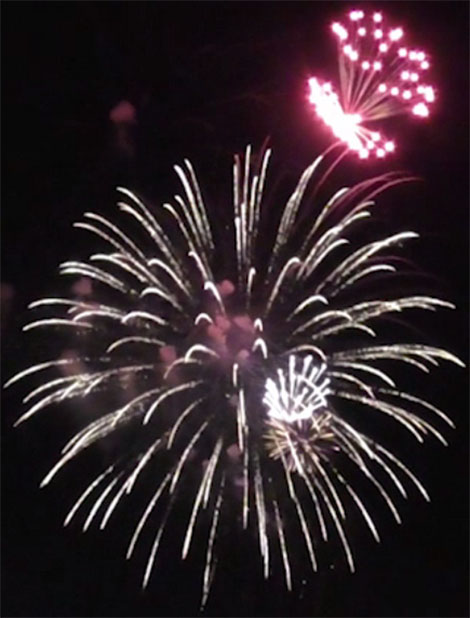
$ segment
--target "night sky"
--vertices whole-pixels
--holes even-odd
[[[171,166],[186,157],[193,161],[208,201],[221,204],[229,192],[232,155],[250,143],[258,149],[268,135],[274,151],[273,170],[292,184],[303,169],[331,142],[328,132],[316,121],[306,102],[306,81],[312,74],[333,80],[336,74],[335,44],[327,29],[331,20],[347,8],[383,9],[394,23],[403,25],[433,58],[433,75],[439,94],[433,117],[423,123],[401,116],[386,126],[396,137],[399,152],[382,162],[365,163],[349,158],[337,172],[330,189],[390,170],[407,170],[423,179],[386,197],[381,217],[391,232],[414,228],[423,235],[407,254],[427,274],[426,287],[459,307],[422,321],[430,345],[441,345],[466,360],[468,339],[469,70],[467,2],[387,2],[389,3],[291,2],[2,2],[3,118],[2,289],[2,382],[26,366],[33,353],[21,331],[27,303],[56,289],[58,262],[86,254],[91,237],[71,227],[86,209],[114,216],[117,185],[125,185],[156,204],[170,198],[179,184]],[[282,569],[266,584],[254,556],[259,549],[246,542],[226,553],[218,569],[206,612],[210,616],[468,616],[468,391],[465,369],[442,367],[429,382],[429,398],[450,415],[458,429],[448,432],[449,448],[432,441],[420,449],[413,445],[412,466],[432,496],[428,505],[413,491],[401,507],[403,525],[377,519],[383,540],[378,546],[365,534],[355,539],[358,573],[349,575],[339,557],[333,570],[327,565],[304,585],[299,581],[291,595],[285,590]],[[140,588],[144,558],[126,562],[124,555],[133,508],[122,508],[108,532],[82,535],[78,524],[63,530],[63,517],[89,480],[88,454],[82,456],[83,468],[40,491],[38,486],[69,434],[58,409],[45,412],[42,418],[13,430],[25,390],[19,387],[5,393],[2,408],[3,515],[2,592],[3,616],[197,616],[201,575],[194,563],[159,565],[146,594]],[[135,125],[120,131],[109,114],[123,100],[135,108]]]

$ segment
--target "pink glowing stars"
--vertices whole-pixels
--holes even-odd
[[[423,78],[430,66],[429,57],[425,52],[407,45],[405,31],[400,27],[390,27],[381,11],[367,14],[361,10],[353,10],[348,13],[343,23],[336,22],[330,27],[338,42],[339,64],[339,91],[337,95],[331,84],[314,77],[309,79],[309,101],[314,107],[317,114],[339,140],[343,142],[363,160],[373,155],[380,159],[395,150],[395,143],[376,131],[364,126],[397,114],[411,114],[423,119],[430,115],[430,106],[435,100],[435,89]]]

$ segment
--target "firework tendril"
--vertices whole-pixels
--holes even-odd
[[[313,572],[320,568],[319,547],[336,536],[351,572],[355,567],[348,532],[348,513],[355,510],[378,542],[379,535],[367,503],[374,492],[400,523],[396,499],[406,495],[406,482],[428,499],[425,489],[407,465],[385,445],[367,435],[367,414],[397,424],[397,430],[421,443],[429,436],[446,443],[441,429],[454,423],[430,402],[400,389],[390,371],[400,364],[426,373],[441,361],[463,364],[447,350],[418,343],[376,343],[376,329],[388,315],[411,310],[453,309],[452,303],[424,295],[376,297],[377,281],[397,270],[389,251],[418,236],[410,230],[361,244],[355,241],[356,230],[370,218],[375,196],[405,179],[390,173],[338,191],[328,200],[312,204],[308,195],[325,157],[319,156],[303,173],[281,212],[271,212],[262,204],[271,150],[264,150],[255,158],[248,146],[243,157],[235,156],[233,171],[233,214],[230,234],[218,222],[217,213],[207,208],[191,162],[175,167],[183,192],[154,212],[128,189],[119,188],[122,224],[90,212],[75,226],[97,235],[109,251],[92,255],[85,261],[68,261],[60,265],[60,273],[93,281],[89,297],[44,298],[29,305],[36,316],[23,330],[45,330],[54,342],[64,333],[68,344],[56,358],[36,364],[13,377],[6,386],[24,379],[40,381],[23,400],[29,406],[15,424],[19,425],[50,405],[100,401],[87,409],[87,425],[74,435],[40,485],[46,486],[62,468],[92,446],[109,442],[114,456],[84,490],[66,516],[65,525],[81,515],[85,531],[95,522],[103,529],[125,496],[139,487],[148,492],[146,506],[137,517],[126,557],[130,559],[138,542],[144,543],[144,529],[152,532],[142,584],[148,585],[161,541],[183,496],[189,506],[180,548],[182,559],[186,558],[197,535],[205,536],[206,549],[202,573],[202,606],[206,603],[214,574],[221,521],[234,518],[259,547],[261,570],[266,578],[281,564],[289,590],[293,584],[293,537],[299,536]],[[365,490],[356,486],[357,472],[367,485]]]

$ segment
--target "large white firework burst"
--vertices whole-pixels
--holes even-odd
[[[188,556],[195,535],[203,535],[206,545],[202,577],[202,604],[206,602],[215,569],[219,521],[232,517],[256,537],[265,578],[282,562],[287,588],[293,587],[291,539],[300,534],[311,569],[316,572],[320,545],[336,536],[351,571],[355,569],[349,538],[347,513],[356,510],[377,540],[378,532],[366,504],[374,491],[400,523],[395,493],[406,497],[405,483],[412,484],[427,498],[425,489],[403,461],[367,434],[368,421],[348,413],[360,406],[393,421],[420,443],[429,435],[446,442],[435,424],[454,425],[444,413],[417,395],[400,390],[387,369],[398,362],[426,372],[440,361],[462,362],[443,349],[415,343],[374,343],[375,327],[385,315],[412,309],[452,308],[451,303],[423,295],[375,297],[376,278],[396,269],[385,253],[418,235],[409,231],[351,246],[358,226],[369,219],[375,195],[404,180],[392,173],[338,191],[328,200],[315,206],[308,197],[312,178],[324,161],[321,155],[302,174],[283,210],[272,213],[262,208],[270,149],[253,158],[249,146],[244,157],[234,156],[232,234],[219,222],[216,212],[206,208],[192,164],[175,167],[184,191],[154,212],[133,193],[119,187],[123,225],[88,211],[76,226],[94,233],[108,246],[108,251],[91,255],[88,260],[63,262],[60,272],[94,282],[81,287],[81,297],[44,298],[29,305],[38,315],[23,330],[46,330],[51,341],[66,331],[68,352],[28,368],[11,379],[6,386],[24,378],[40,380],[23,400],[30,405],[17,425],[53,404],[91,402],[85,411],[88,424],[67,442],[59,459],[41,483],[46,486],[66,464],[97,443],[108,443],[114,456],[84,490],[65,518],[65,525],[82,513],[85,531],[95,520],[103,529],[118,506],[137,486],[148,493],[146,506],[137,517],[127,556],[152,532],[143,586],[149,581],[162,538],[182,500],[186,527],[179,544],[182,558]],[[370,489],[359,490],[355,482],[358,471]]]

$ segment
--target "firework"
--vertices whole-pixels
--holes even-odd
[[[367,15],[361,10],[353,10],[346,17],[344,23],[334,22],[331,28],[338,42],[340,94],[336,93],[331,83],[321,81],[315,77],[309,78],[309,101],[315,108],[317,114],[332,131],[335,136],[361,158],[365,159],[372,155],[382,158],[395,150],[395,142],[387,138],[377,129],[368,128],[368,124],[399,114],[410,114],[423,118],[427,118],[435,98],[435,90],[427,78],[430,61],[429,56],[423,51],[408,45],[402,27],[390,27],[382,13],[377,12]]]
[[[270,149],[253,158],[250,146],[243,157],[234,157],[232,236],[213,233],[215,219],[206,208],[192,164],[175,167],[184,192],[154,212],[129,190],[119,188],[122,225],[88,211],[76,226],[93,233],[108,245],[109,251],[91,255],[87,261],[67,261],[60,266],[61,273],[92,281],[80,298],[44,298],[29,305],[38,315],[23,330],[46,330],[52,342],[65,330],[69,349],[77,349],[23,370],[6,384],[36,377],[40,380],[23,400],[30,405],[16,425],[55,403],[100,401],[86,408],[87,425],[67,442],[59,459],[41,482],[45,487],[65,465],[91,447],[110,440],[114,456],[84,490],[65,518],[65,526],[82,513],[85,531],[96,521],[104,529],[119,504],[137,487],[148,492],[147,504],[137,519],[126,557],[152,533],[142,585],[148,585],[163,537],[182,498],[191,498],[180,548],[184,560],[196,535],[205,535],[206,549],[202,577],[202,604],[206,602],[215,569],[219,522],[233,516],[259,546],[261,570],[267,578],[281,560],[288,589],[292,588],[292,538],[300,534],[311,569],[317,570],[319,545],[335,536],[341,542],[349,569],[355,570],[345,515],[356,509],[378,541],[378,532],[365,502],[374,491],[400,522],[395,493],[406,496],[405,481],[412,483],[427,499],[426,491],[406,465],[387,448],[369,437],[362,413],[355,422],[347,411],[361,407],[392,420],[419,442],[430,435],[446,443],[436,424],[454,425],[444,413],[423,399],[399,389],[387,369],[398,362],[426,372],[440,361],[461,362],[444,349],[413,343],[383,344],[360,340],[374,337],[383,317],[410,309],[434,310],[453,305],[437,298],[418,295],[357,300],[366,283],[396,270],[386,252],[418,235],[407,231],[353,247],[355,228],[369,219],[375,195],[405,179],[391,173],[338,191],[316,209],[304,195],[324,162],[322,155],[304,171],[273,228],[273,213],[262,207]],[[360,498],[352,480],[358,471],[371,489]]]

